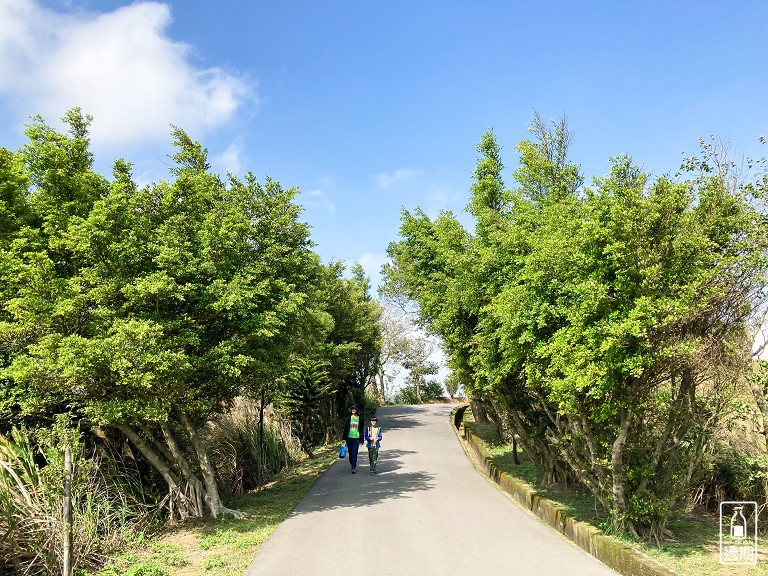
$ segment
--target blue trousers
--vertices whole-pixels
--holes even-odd
[[[348,438],[346,444],[347,444],[349,461],[353,469],[355,469],[357,465],[358,452],[360,444],[360,439]]]

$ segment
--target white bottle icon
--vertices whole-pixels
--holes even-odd
[[[743,506],[736,506],[731,520],[731,536],[733,539],[740,540],[746,538],[747,530],[747,522],[742,512]]]

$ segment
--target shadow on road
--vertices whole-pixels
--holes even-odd
[[[423,413],[423,409],[415,406],[388,406],[377,411],[377,415],[380,419],[379,423],[384,430],[406,429],[425,425],[411,416]]]
[[[388,417],[385,421],[383,418],[381,424],[383,431],[402,429],[407,429],[425,425],[423,423],[411,418],[406,417],[408,416],[398,416],[396,417]]]
[[[360,458],[357,475],[352,475],[347,463],[341,462],[330,469],[326,475],[290,514],[297,515],[339,508],[370,506],[382,501],[390,499],[406,498],[415,492],[429,490],[434,487],[433,481],[434,475],[426,472],[406,472],[401,470],[403,462],[398,458],[415,452],[403,450],[388,450],[385,458],[383,454],[378,463],[378,475],[369,476],[367,458]]]
[[[383,471],[393,471],[399,469],[402,465],[400,458],[406,455],[412,454],[416,454],[416,452],[412,450],[396,449],[388,449],[390,450],[381,449],[379,453],[380,454],[377,466],[378,470]]]

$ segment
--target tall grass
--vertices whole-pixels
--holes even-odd
[[[289,424],[282,421],[271,411],[265,412],[263,431],[263,449],[259,443],[259,409],[258,404],[241,398],[229,413],[223,415],[208,425],[205,435],[205,440],[219,477],[219,484],[224,495],[230,497],[258,487],[276,476],[279,472],[293,463],[301,459],[302,454],[298,440],[292,433]]]
[[[36,448],[26,430],[13,429],[8,437],[0,435],[0,573],[39,574],[61,575],[64,525],[63,520],[63,487],[64,481],[63,456],[54,442],[56,435],[52,434]],[[104,472],[107,468],[99,458],[84,459],[80,443],[75,441],[73,452],[74,468],[72,477],[73,563],[74,568],[95,567],[104,561],[106,552],[117,547],[130,535],[145,528],[153,519],[153,507],[144,505],[124,478],[111,477]]]
[[[55,506],[45,491],[27,434],[23,431],[13,429],[10,438],[0,435],[0,572],[15,570],[19,573],[38,574],[50,570],[53,574],[58,563],[57,545],[57,536],[61,531],[60,523],[55,512]]]
[[[717,511],[720,501],[753,501],[757,503],[759,517],[757,524],[762,535],[768,533],[765,527],[768,516],[768,454],[744,443],[733,445],[722,442],[715,442],[711,453],[706,453],[697,477],[698,481],[689,498],[689,507],[700,505],[712,511]]]

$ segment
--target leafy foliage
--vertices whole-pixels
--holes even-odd
[[[471,398],[483,401],[505,431],[520,439],[528,453],[535,455],[550,482],[578,482],[587,487],[612,515],[615,530],[661,539],[668,516],[686,492],[706,444],[745,365],[751,343],[744,338],[745,327],[763,292],[766,246],[761,207],[762,179],[751,183],[732,178],[733,166],[713,160],[713,148],[703,147],[701,156],[689,159],[679,177],[650,178],[625,157],[614,158],[611,173],[584,189],[580,170],[566,158],[570,137],[564,119],[550,128],[535,117],[531,127],[536,139],[519,144],[520,166],[514,173],[517,189],[504,189],[500,151],[492,133],[485,134],[478,146],[479,158],[468,209],[477,222],[474,236],[465,231],[450,212],[431,219],[419,210],[402,212],[401,241],[390,244],[385,292],[417,301],[421,322],[443,340],[452,370]]]
[[[445,378],[444,386],[447,392],[452,399],[460,395],[463,391],[463,385],[456,374],[452,372]]]
[[[322,425],[328,432],[339,424],[334,407],[363,390],[378,361],[377,306],[367,294],[367,281],[359,270],[348,280],[341,277],[343,265],[322,265],[312,249],[308,226],[300,221],[295,189],[287,190],[269,178],[262,184],[251,174],[224,179],[210,171],[206,150],[178,127],[171,131],[174,149],[171,179],[140,187],[134,181],[128,161],[115,161],[111,181],[94,172],[88,137],[89,118],[75,108],[64,119],[70,132],[61,135],[38,117],[27,128],[28,143],[20,152],[0,151],[0,220],[6,224],[0,237],[0,418],[6,431],[14,425],[47,427],[57,413],[66,413],[85,430],[125,438],[152,468],[147,480],[166,483],[168,515],[182,517],[233,513],[221,503],[216,466],[203,439],[204,424],[228,411],[239,396],[258,398],[263,409],[279,397],[290,404],[300,396],[290,371],[305,360],[322,362],[327,372]],[[259,423],[259,456],[269,441]],[[315,438],[306,436],[307,448]]]
[[[335,389],[329,377],[325,362],[300,359],[292,369],[287,378],[287,384],[282,391],[278,403],[282,410],[296,426],[302,448],[308,455],[312,456],[311,447],[313,443],[311,438],[320,403],[325,399],[332,395]]]

